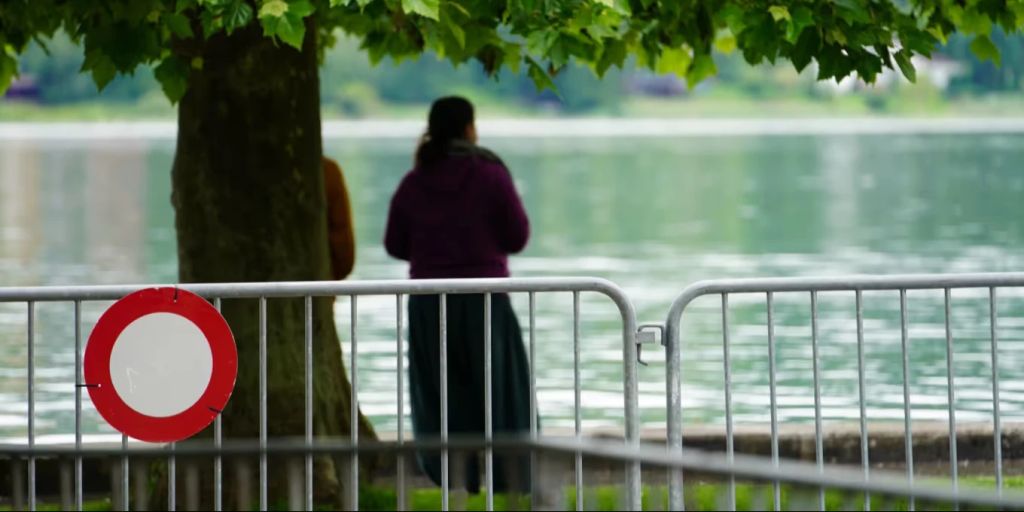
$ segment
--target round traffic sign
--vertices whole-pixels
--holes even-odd
[[[101,316],[88,339],[83,362],[85,385],[98,412],[113,427],[129,437],[148,442],[176,442],[190,437],[209,425],[226,404],[233,389],[237,373],[237,350],[229,326],[217,310],[204,299],[192,293],[174,288],[151,288],[133,293],[116,302]]]

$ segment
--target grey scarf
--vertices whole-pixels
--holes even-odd
[[[455,156],[475,156],[493,162],[497,163],[507,168],[502,160],[493,152],[488,149],[484,148],[464,139],[455,139],[450,142],[448,148],[448,154]]]

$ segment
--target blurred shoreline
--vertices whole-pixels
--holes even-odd
[[[484,138],[553,138],[558,139],[608,137],[623,138],[765,136],[921,134],[977,134],[982,133],[1005,134],[1024,133],[1024,117],[959,117],[939,118],[917,117],[762,118],[673,119],[653,118],[519,118],[483,119],[479,121],[479,129]],[[52,122],[0,122],[0,141],[31,140],[174,140],[177,134],[177,124],[173,121],[56,121]],[[323,138],[328,139],[414,139],[422,133],[424,122],[415,120],[367,119],[363,120],[327,120],[323,122]]]

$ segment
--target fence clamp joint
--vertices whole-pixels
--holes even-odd
[[[637,362],[646,367],[648,363],[642,360],[642,346],[648,344],[658,344],[665,345],[664,326],[660,324],[643,324],[638,327],[636,335],[637,358]]]

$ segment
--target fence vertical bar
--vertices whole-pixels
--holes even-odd
[[[397,406],[397,441],[400,449],[404,443],[404,384],[405,358],[403,340],[403,294],[396,294],[396,328]],[[397,509],[406,511],[405,482],[405,455],[400,452],[396,460],[397,500]]]
[[[176,459],[174,455],[175,444],[170,442],[168,446],[171,453],[168,458],[168,510],[172,511],[176,510]]]
[[[219,512],[223,509],[223,459],[219,452],[214,459],[214,511]],[[222,419],[222,414],[218,412],[214,422],[214,447],[219,449],[222,445],[223,438]],[[214,299],[214,306],[217,311],[221,313],[222,307],[222,299],[218,297]]]
[[[81,326],[81,300],[74,300],[74,311],[75,361],[75,450],[81,450],[82,446],[82,389],[84,382],[82,365]],[[75,509],[81,511],[83,507],[83,486],[82,459],[81,455],[76,455],[74,465],[74,503]]]
[[[484,298],[484,409],[485,440],[489,443],[493,440],[492,385],[492,346],[491,319],[492,293],[485,293]],[[489,444],[485,450],[485,510],[490,511],[494,510],[493,481],[493,449]]]
[[[28,401],[27,405],[28,413],[28,445],[30,449],[34,447],[35,442],[34,419],[35,406],[34,399],[34,357],[35,301],[27,301],[27,394]],[[35,511],[36,505],[35,458],[31,454],[28,458],[27,470],[28,500],[29,510]]]
[[[811,304],[812,357],[815,422],[815,451],[816,463],[819,473],[823,471],[823,455],[822,422],[820,380],[820,359],[818,337],[818,325],[817,318],[818,312],[817,291],[812,291],[810,296]],[[819,510],[825,511],[825,493],[823,487],[818,487],[818,502]]]
[[[866,409],[865,364],[863,327],[863,304],[862,289],[855,290],[856,314],[858,373],[859,411],[860,434],[861,461],[865,480],[869,477],[870,470],[869,459],[869,450]],[[870,499],[870,492],[864,491],[864,510],[868,512],[871,508]]]
[[[358,375],[357,316],[357,295],[350,295],[350,330],[351,342],[350,379],[351,383],[350,412],[351,438],[353,447],[358,447],[359,437]],[[359,491],[358,487],[359,477],[359,462],[358,449],[353,451],[350,463],[349,484],[351,502],[350,510],[359,510]]]
[[[308,449],[313,443],[313,317],[313,297],[307,294],[304,298],[304,319],[305,327],[304,332],[305,404],[304,408],[305,416],[305,442]],[[303,490],[305,511],[313,511],[313,456],[306,452],[304,460],[304,486]]]
[[[909,357],[908,320],[907,308],[906,289],[900,289],[901,344],[903,380],[905,436],[905,454],[907,478],[911,485],[913,484],[913,454],[912,435],[910,390]],[[915,499],[911,496],[908,500],[908,510],[915,510]]]
[[[449,508],[449,491],[448,487],[449,477],[449,455],[447,447],[448,435],[448,389],[447,366],[447,294],[443,293],[439,295],[440,350],[441,426],[442,451],[441,458],[441,486],[442,510],[446,512]]]
[[[724,386],[726,425],[726,458],[731,465],[734,460],[734,444],[733,421],[731,405],[732,400],[731,391],[731,374],[730,351],[728,293],[721,293],[722,317],[723,351]],[[736,486],[735,475],[730,474],[729,479],[728,502],[729,510],[736,510]]]
[[[268,510],[267,483],[267,458],[266,451],[268,434],[267,429],[267,328],[266,324],[267,308],[266,297],[260,296],[259,301],[259,437],[260,459],[259,507],[262,512]]]
[[[669,450],[682,450],[681,378],[681,349],[676,335],[679,330],[670,325],[666,325],[665,337],[666,358],[667,434],[667,442]],[[683,480],[683,471],[678,468],[669,468],[668,499],[669,510],[685,510]]]
[[[536,364],[535,325],[535,293],[531,291],[528,295],[529,367],[530,389],[530,438],[532,442],[538,440],[538,412],[536,378],[537,369]],[[531,491],[531,510],[537,510],[540,506],[538,483],[535,477],[538,471],[538,463],[535,449],[531,449],[530,457],[531,461],[530,487]]]
[[[617,303],[623,318],[623,357],[625,430],[626,445],[630,447],[639,447],[640,441],[638,372],[639,349],[637,343],[638,329],[635,310],[629,300],[620,294],[617,298],[612,297]],[[641,510],[642,505],[642,465],[640,461],[635,460],[625,464],[626,473],[625,480],[627,509]]]
[[[575,436],[577,440],[581,439],[582,430],[581,417],[581,393],[580,370],[581,349],[579,337],[580,325],[580,315],[579,292],[573,290],[573,343],[574,365],[573,369],[574,381],[574,418]],[[584,510],[583,487],[583,465],[581,452],[577,451],[575,455],[575,461],[576,511]]]
[[[125,511],[130,510],[130,487],[129,474],[130,470],[129,463],[129,459],[128,455],[123,455],[121,462],[121,500]],[[127,449],[128,439],[127,435],[122,435],[121,443],[122,449]]]
[[[948,412],[949,430],[949,451],[952,488],[954,495],[958,490],[958,469],[955,391],[954,358],[952,330],[951,323],[951,290],[947,286],[944,290],[944,308],[945,324],[947,371]],[[955,509],[960,509],[957,501],[954,505]]]
[[[998,318],[997,303],[997,293],[995,287],[989,287],[990,328],[992,385],[993,409],[993,432],[995,475],[997,492],[1001,497],[1003,488],[1001,425],[999,386],[998,346],[997,323]]]
[[[773,465],[778,468],[779,462],[779,445],[777,411],[776,352],[774,330],[774,321],[773,292],[766,292],[766,298],[768,345],[769,371],[770,411],[771,445],[771,456]],[[773,508],[777,511],[781,510],[781,485],[776,479],[773,483]]]

